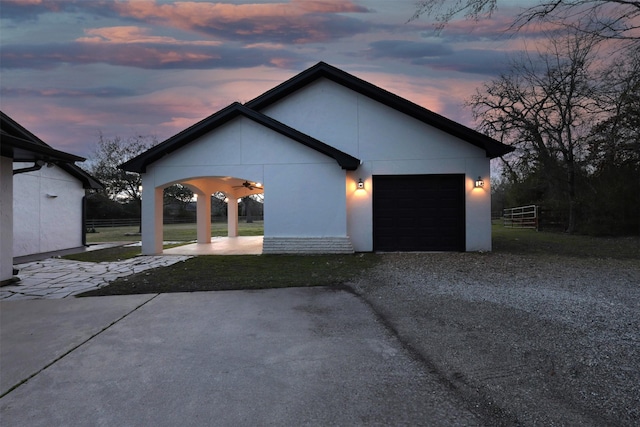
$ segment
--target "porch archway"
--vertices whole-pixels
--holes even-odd
[[[142,250],[143,254],[159,254],[163,252],[163,190],[173,184],[181,184],[192,190],[197,197],[196,204],[196,231],[198,244],[211,244],[211,195],[218,193],[222,193],[226,196],[225,201],[227,205],[227,236],[232,238],[238,236],[239,207],[238,203],[241,198],[256,194],[264,194],[264,186],[260,181],[243,178],[227,176],[207,176],[205,177],[194,177],[176,180],[160,185],[148,190],[143,179],[143,195],[142,199],[143,211],[143,227]],[[148,214],[152,209],[152,215]]]

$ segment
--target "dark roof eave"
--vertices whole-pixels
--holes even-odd
[[[103,184],[91,175],[78,166],[74,164],[70,163],[62,163],[58,165],[58,166],[77,179],[82,183],[84,189],[91,189],[100,190],[105,188]]]
[[[308,135],[302,133],[278,121],[246,107],[236,102],[201,121],[132,159],[120,165],[119,168],[132,172],[145,173],[147,166],[196,139],[239,116],[244,116],[270,129],[290,138],[326,155],[335,159],[342,168],[348,170],[355,170],[360,165],[360,160],[330,146]]]
[[[245,116],[271,129],[297,141],[319,152],[335,159],[342,168],[346,170],[355,170],[360,165],[361,161],[354,157],[299,131],[284,124],[274,119],[256,111],[243,106],[239,106],[242,110]]]
[[[390,107],[479,147],[485,149],[488,158],[495,158],[513,151],[513,149],[487,136],[418,105],[361,79],[323,62],[319,63],[250,101],[245,104],[249,108],[260,111],[321,77],[326,78]]]
[[[57,150],[45,145],[40,144],[25,140],[3,132],[2,135],[2,156],[8,157],[12,158],[14,162],[30,162],[40,160],[48,162],[55,162],[72,163],[76,161],[84,161],[85,158]]]
[[[14,162],[34,162],[41,160],[51,163],[55,163],[59,167],[80,181],[85,189],[103,189],[105,186],[73,162],[84,162],[85,158],[54,149],[0,110],[0,121],[2,125],[0,129],[0,136],[2,139],[2,155],[6,157],[12,158]]]
[[[240,104],[236,102],[193,125],[133,158],[119,165],[118,168],[131,172],[146,173],[147,166],[196,139],[202,136],[216,128],[226,123],[237,116],[237,112],[234,111]]]

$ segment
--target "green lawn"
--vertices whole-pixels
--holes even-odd
[[[516,229],[502,227],[501,222],[495,221],[492,227],[492,248],[494,252],[503,253],[580,257],[585,258],[603,258],[626,259],[633,258],[640,259],[640,237],[618,237],[612,238],[577,235],[570,235],[565,233],[537,231],[529,229]]]
[[[117,280],[103,288],[85,293],[80,296],[94,296],[180,292],[249,289],[313,286],[340,286],[375,265],[380,259],[376,254],[350,254],[348,255],[315,255],[311,256],[291,255],[269,255],[251,256],[247,255],[227,256],[198,256],[168,267],[158,268]]]
[[[83,294],[83,296],[116,295],[124,294],[246,289],[300,286],[339,286],[379,263],[384,255],[368,253],[348,255],[316,255],[199,256],[171,266],[147,271],[118,280],[103,288]],[[525,254],[535,257],[558,256],[588,258],[640,259],[640,237],[618,238],[605,238],[506,228],[496,222],[493,226],[493,252],[497,254]],[[64,257],[86,261],[111,261],[140,255],[140,248],[117,247],[109,249],[88,252]],[[191,239],[185,226],[166,226],[165,231],[165,240],[176,240]],[[242,224],[240,229],[247,233],[262,234],[262,224]],[[124,230],[120,230],[103,234],[117,236]]]
[[[97,233],[87,233],[87,243],[118,242],[123,242],[140,241],[140,236],[137,234],[139,229],[136,225],[129,227],[116,227],[96,228]],[[163,226],[163,240],[168,241],[177,241],[184,242],[196,240],[196,223],[190,223],[188,224],[168,224]],[[238,232],[240,236],[247,236],[264,235],[264,229],[263,221],[256,221],[253,223],[240,222],[238,225]],[[212,223],[212,229],[211,233],[212,237],[221,236],[227,236],[227,223]]]

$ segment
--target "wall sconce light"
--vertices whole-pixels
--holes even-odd
[[[360,177],[357,184],[357,188],[360,189],[364,189],[364,183]]]
[[[223,201],[226,203],[230,202],[229,201],[229,198],[227,197],[225,197]]]
[[[475,188],[480,188],[484,187],[484,181],[481,176],[477,176],[479,177],[475,180]]]

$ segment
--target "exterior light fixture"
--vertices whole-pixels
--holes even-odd
[[[480,188],[484,187],[484,181],[481,176],[477,176],[479,177],[475,180],[475,188]]]
[[[359,189],[364,189],[364,183],[361,178],[358,180],[357,187]]]
[[[223,201],[226,203],[230,202],[229,201],[229,198],[227,197],[225,197]]]

